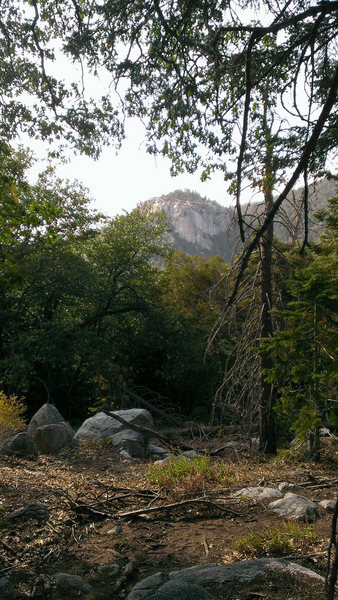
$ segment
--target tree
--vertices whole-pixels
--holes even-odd
[[[336,117],[334,111],[338,82],[338,73],[334,53],[337,24],[337,2],[321,2],[314,6],[310,0],[267,0],[244,2],[240,0],[171,0],[148,0],[144,2],[109,0],[102,4],[90,0],[76,1],[33,0],[28,7],[15,0],[9,0],[2,9],[1,16],[4,104],[4,133],[16,131],[19,124],[30,131],[33,115],[22,94],[28,86],[39,102],[37,130],[43,138],[62,136],[81,150],[94,153],[100,145],[106,141],[110,133],[121,139],[125,115],[138,116],[146,122],[149,150],[171,157],[173,174],[185,169],[192,173],[201,167],[203,180],[217,169],[222,171],[235,197],[241,239],[249,238],[237,263],[237,275],[225,307],[233,303],[253,252],[261,245],[266,260],[262,278],[262,299],[268,327],[269,290],[263,288],[267,282],[268,249],[273,219],[302,173],[305,182],[304,209],[307,215],[308,177],[323,173],[328,155],[335,145]],[[49,63],[57,57],[51,42],[56,37],[64,55],[96,74],[101,69],[108,71],[122,104],[122,112],[114,111],[108,95],[94,105],[87,101],[83,88],[58,82],[48,74]],[[241,207],[241,190],[247,180],[267,201],[263,222],[248,235]],[[261,449],[274,450],[273,432],[269,439],[272,394],[265,388],[261,414],[265,414],[261,435]],[[268,164],[267,133],[274,142],[274,157],[279,156],[276,164]],[[271,94],[274,98],[269,107],[269,119],[264,126],[262,104],[266,105]],[[304,248],[307,243],[307,221],[305,217]],[[280,190],[275,200],[271,195],[275,186]],[[9,98],[15,90],[17,100]]]
[[[167,253],[167,247],[162,238],[167,228],[163,216],[149,213],[145,206],[109,222],[88,208],[89,200],[81,186],[56,179],[51,170],[41,175],[36,185],[29,185],[26,179],[24,153],[15,153],[8,147],[3,147],[0,176],[0,217],[4,226],[0,235],[0,378],[7,393],[25,394],[30,413],[40,406],[42,401],[55,401],[65,415],[85,416],[90,402],[94,402],[112,389],[123,371],[123,356],[119,351],[127,326],[134,331],[128,337],[131,347],[136,336],[136,329],[149,320],[158,292],[159,270],[150,263]],[[138,324],[135,315],[140,315]]]
[[[335,366],[337,343],[336,321],[337,313],[337,197],[329,202],[330,210],[323,213],[322,217],[326,222],[326,229],[321,239],[303,259],[303,264],[297,267],[287,286],[290,296],[286,308],[280,311],[275,311],[275,316],[280,322],[280,328],[273,339],[269,338],[263,340],[262,350],[273,357],[272,366],[266,369],[265,374],[268,381],[278,381],[278,397],[276,407],[280,433],[285,436],[290,428],[296,433],[296,437],[301,441],[309,440],[311,457],[319,459],[320,445],[319,430],[323,423],[336,424],[338,415],[334,392],[337,381]]]

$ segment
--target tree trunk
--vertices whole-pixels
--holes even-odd
[[[260,366],[261,372],[261,394],[259,406],[259,450],[267,454],[276,453],[276,443],[275,426],[273,408],[273,384],[266,381],[263,373],[265,369],[271,369],[273,365],[270,357],[262,353]],[[272,253],[273,231],[273,220],[269,226],[262,240],[260,249],[261,253],[260,264],[261,315],[261,337],[273,337],[273,324],[270,312],[272,305]],[[264,199],[265,201],[265,214],[268,214],[273,204],[272,190],[266,190]]]

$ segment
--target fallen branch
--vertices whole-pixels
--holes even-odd
[[[123,418],[119,415],[112,411],[109,411],[108,415],[112,417],[121,423],[126,427],[134,430],[143,434],[149,438],[155,438],[159,440],[164,444],[168,446],[174,447],[180,450],[193,450],[192,446],[187,446],[184,444],[179,445],[160,433],[150,428],[138,425],[131,423]]]
[[[0,542],[7,551],[16,556],[17,553],[18,552],[14,549],[2,539],[0,537]]]
[[[205,497],[199,497],[201,498],[188,499],[173,503],[152,507],[130,511],[122,513],[118,513],[114,516],[117,518],[135,517],[140,515],[154,512],[158,511],[169,510],[190,504],[204,504],[212,507],[224,512],[230,513],[235,516],[240,516],[240,513],[230,510],[232,509],[222,507],[209,499]]]

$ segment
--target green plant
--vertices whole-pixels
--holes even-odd
[[[23,415],[26,409],[21,399],[14,395],[8,396],[0,389],[0,436],[3,438],[14,432],[19,431],[24,429],[26,425]]]
[[[210,457],[206,456],[197,457],[191,460],[187,456],[182,455],[171,459],[166,465],[157,465],[151,466],[148,475],[148,479],[154,484],[158,486],[162,489],[173,494],[178,493],[197,493],[213,483],[233,483],[235,479],[234,472],[234,468],[224,463],[212,463]]]
[[[289,522],[280,527],[276,527],[272,529],[268,529],[258,532],[251,532],[244,536],[238,538],[234,543],[234,548],[241,556],[278,556],[288,554],[295,551],[303,551],[312,547],[317,540],[318,536],[313,525],[308,525],[304,527],[298,524]]]

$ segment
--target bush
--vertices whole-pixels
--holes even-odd
[[[173,495],[194,494],[202,491],[214,483],[225,484],[234,483],[235,479],[235,468],[221,463],[212,464],[209,456],[203,456],[192,459],[192,460],[183,455],[173,458],[164,465],[155,465],[150,467],[148,478],[152,483],[159,486],[159,488]]]
[[[23,401],[14,395],[8,396],[2,391],[0,389],[0,438],[3,440],[16,432],[23,430],[26,426],[26,422],[23,416],[26,409]]]
[[[258,556],[278,556],[285,555],[295,551],[299,552],[307,550],[312,547],[317,540],[317,535],[312,524],[304,527],[290,522],[282,526],[264,530],[260,532],[251,532],[243,537],[239,537],[234,543],[234,548],[240,555],[245,557]]]

